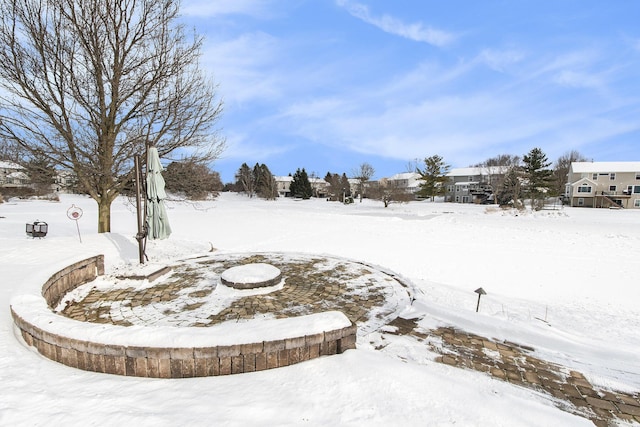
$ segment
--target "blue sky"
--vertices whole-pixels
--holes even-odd
[[[551,161],[573,149],[596,161],[640,161],[640,2],[633,0],[535,0],[434,1],[430,0],[183,0],[182,11],[185,22],[206,37],[201,65],[213,75],[226,106],[219,125],[229,147],[211,167],[221,173],[224,182],[231,182],[241,164],[265,163],[275,175],[286,175],[301,167],[323,178],[327,172],[351,174],[364,161],[374,166],[376,179],[406,171],[410,162],[437,154],[453,167],[465,167],[500,154],[522,155],[539,146]]]

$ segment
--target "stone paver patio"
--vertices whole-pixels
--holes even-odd
[[[425,350],[439,354],[435,361],[455,367],[483,372],[497,379],[540,391],[554,398],[554,403],[563,410],[588,418],[597,426],[611,425],[617,420],[640,424],[640,393],[625,393],[599,389],[590,384],[583,374],[533,356],[534,349],[528,346],[479,336],[449,327],[427,330],[418,327],[418,319],[409,320],[398,317],[400,310],[410,304],[412,289],[392,274],[358,262],[322,256],[279,254],[227,254],[223,256],[214,255],[184,261],[171,266],[171,273],[143,286],[140,281],[121,277],[105,277],[102,282],[89,284],[78,294],[64,301],[59,308],[61,314],[77,320],[126,326],[135,324],[208,327],[225,321],[258,318],[279,318],[335,310],[341,311],[358,326],[358,335],[363,336],[386,325],[393,327],[391,333],[410,336],[425,345]],[[244,290],[231,294],[218,288],[220,274],[228,268],[249,263],[268,263],[280,269],[287,285],[254,292]]]

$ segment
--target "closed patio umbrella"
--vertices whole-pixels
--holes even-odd
[[[171,233],[171,229],[168,221],[166,209],[164,203],[166,197],[165,186],[165,182],[161,174],[163,168],[161,164],[158,152],[156,147],[151,147],[148,149],[147,166],[147,212],[146,221],[148,237],[151,239],[163,239],[168,238]]]

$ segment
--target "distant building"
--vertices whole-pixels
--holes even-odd
[[[312,189],[314,197],[326,197],[328,193],[328,183],[323,179],[315,177],[308,177]],[[279,197],[290,197],[290,187],[293,177],[291,176],[275,176],[276,183]]]
[[[6,161],[0,161],[0,187],[14,188],[23,187],[30,187],[30,180],[23,167],[15,163]]]
[[[449,181],[446,183],[445,202],[468,203],[485,203],[494,201],[494,193],[497,189],[497,184],[502,178],[507,171],[507,167],[497,166],[492,166],[488,167],[479,167],[459,168],[451,169],[447,176]]]
[[[413,172],[402,173],[396,174],[388,178],[386,178],[387,182],[395,188],[403,190],[409,193],[415,194],[419,190],[420,186],[420,174]]]
[[[565,194],[571,206],[580,207],[605,207],[640,208],[640,162],[573,162],[569,171]]]

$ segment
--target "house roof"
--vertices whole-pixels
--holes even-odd
[[[640,162],[571,162],[571,169],[573,173],[603,173],[620,172],[618,173],[627,172],[640,172]]]
[[[506,167],[496,166],[491,166],[487,167],[477,167],[457,168],[451,169],[446,175],[450,177],[463,176],[491,175],[499,175],[504,174]]]
[[[5,169],[10,169],[21,170],[24,168],[23,167],[15,163],[7,161],[1,161],[0,159],[0,168]]]
[[[386,179],[391,180],[416,180],[420,178],[419,174],[415,172],[405,172],[407,173],[402,173],[396,174]]]

